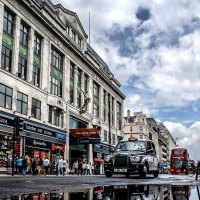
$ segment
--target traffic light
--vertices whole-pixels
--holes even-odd
[[[23,118],[17,117],[15,119],[16,125],[15,123],[16,127],[16,130],[15,135],[18,136],[19,136],[19,132],[22,131],[23,131],[23,125],[24,127],[23,122],[24,122]]]
[[[24,121],[22,118],[18,118],[18,127],[19,131],[23,131],[24,123],[23,125]]]

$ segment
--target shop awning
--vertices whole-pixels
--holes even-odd
[[[89,128],[79,128],[75,129],[70,129],[71,134],[76,138],[100,138],[99,131],[99,129],[93,128],[87,129]]]

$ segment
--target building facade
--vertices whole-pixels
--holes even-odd
[[[169,131],[163,123],[158,123],[158,126],[160,134],[163,136],[166,144],[166,155],[167,159],[164,161],[167,162],[167,165],[170,165],[171,149],[176,147],[176,142],[175,140]]]
[[[68,10],[59,4],[55,5],[49,0],[0,0],[0,50],[1,54],[0,61],[0,151],[0,167],[2,170],[9,168],[11,159],[12,150],[11,148],[15,117],[18,116],[24,120],[24,129],[16,139],[15,151],[15,155],[20,156],[28,154],[32,157],[48,157],[55,163],[59,155],[64,156],[69,167],[71,167],[74,161],[79,159],[94,163],[102,173],[102,163],[105,155],[109,154],[123,134],[122,118],[123,116],[123,100],[126,98],[120,90],[120,85],[106,64],[87,42],[87,35],[82,26],[76,13]],[[87,138],[83,140],[70,134],[72,129],[97,129],[101,140],[101,144],[95,144],[96,142]]]

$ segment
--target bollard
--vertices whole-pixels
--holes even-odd
[[[200,166],[200,161],[198,161],[196,171],[196,179],[197,181],[198,177]]]

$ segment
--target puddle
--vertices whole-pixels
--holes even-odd
[[[62,192],[42,193],[37,193],[17,195],[13,195],[9,196],[10,195],[0,196],[0,200],[101,200],[141,200],[145,199],[152,200],[189,200],[200,199],[200,186],[172,186],[166,185],[168,186],[162,185],[117,185],[115,186],[106,186],[93,188],[86,190],[82,192]]]

